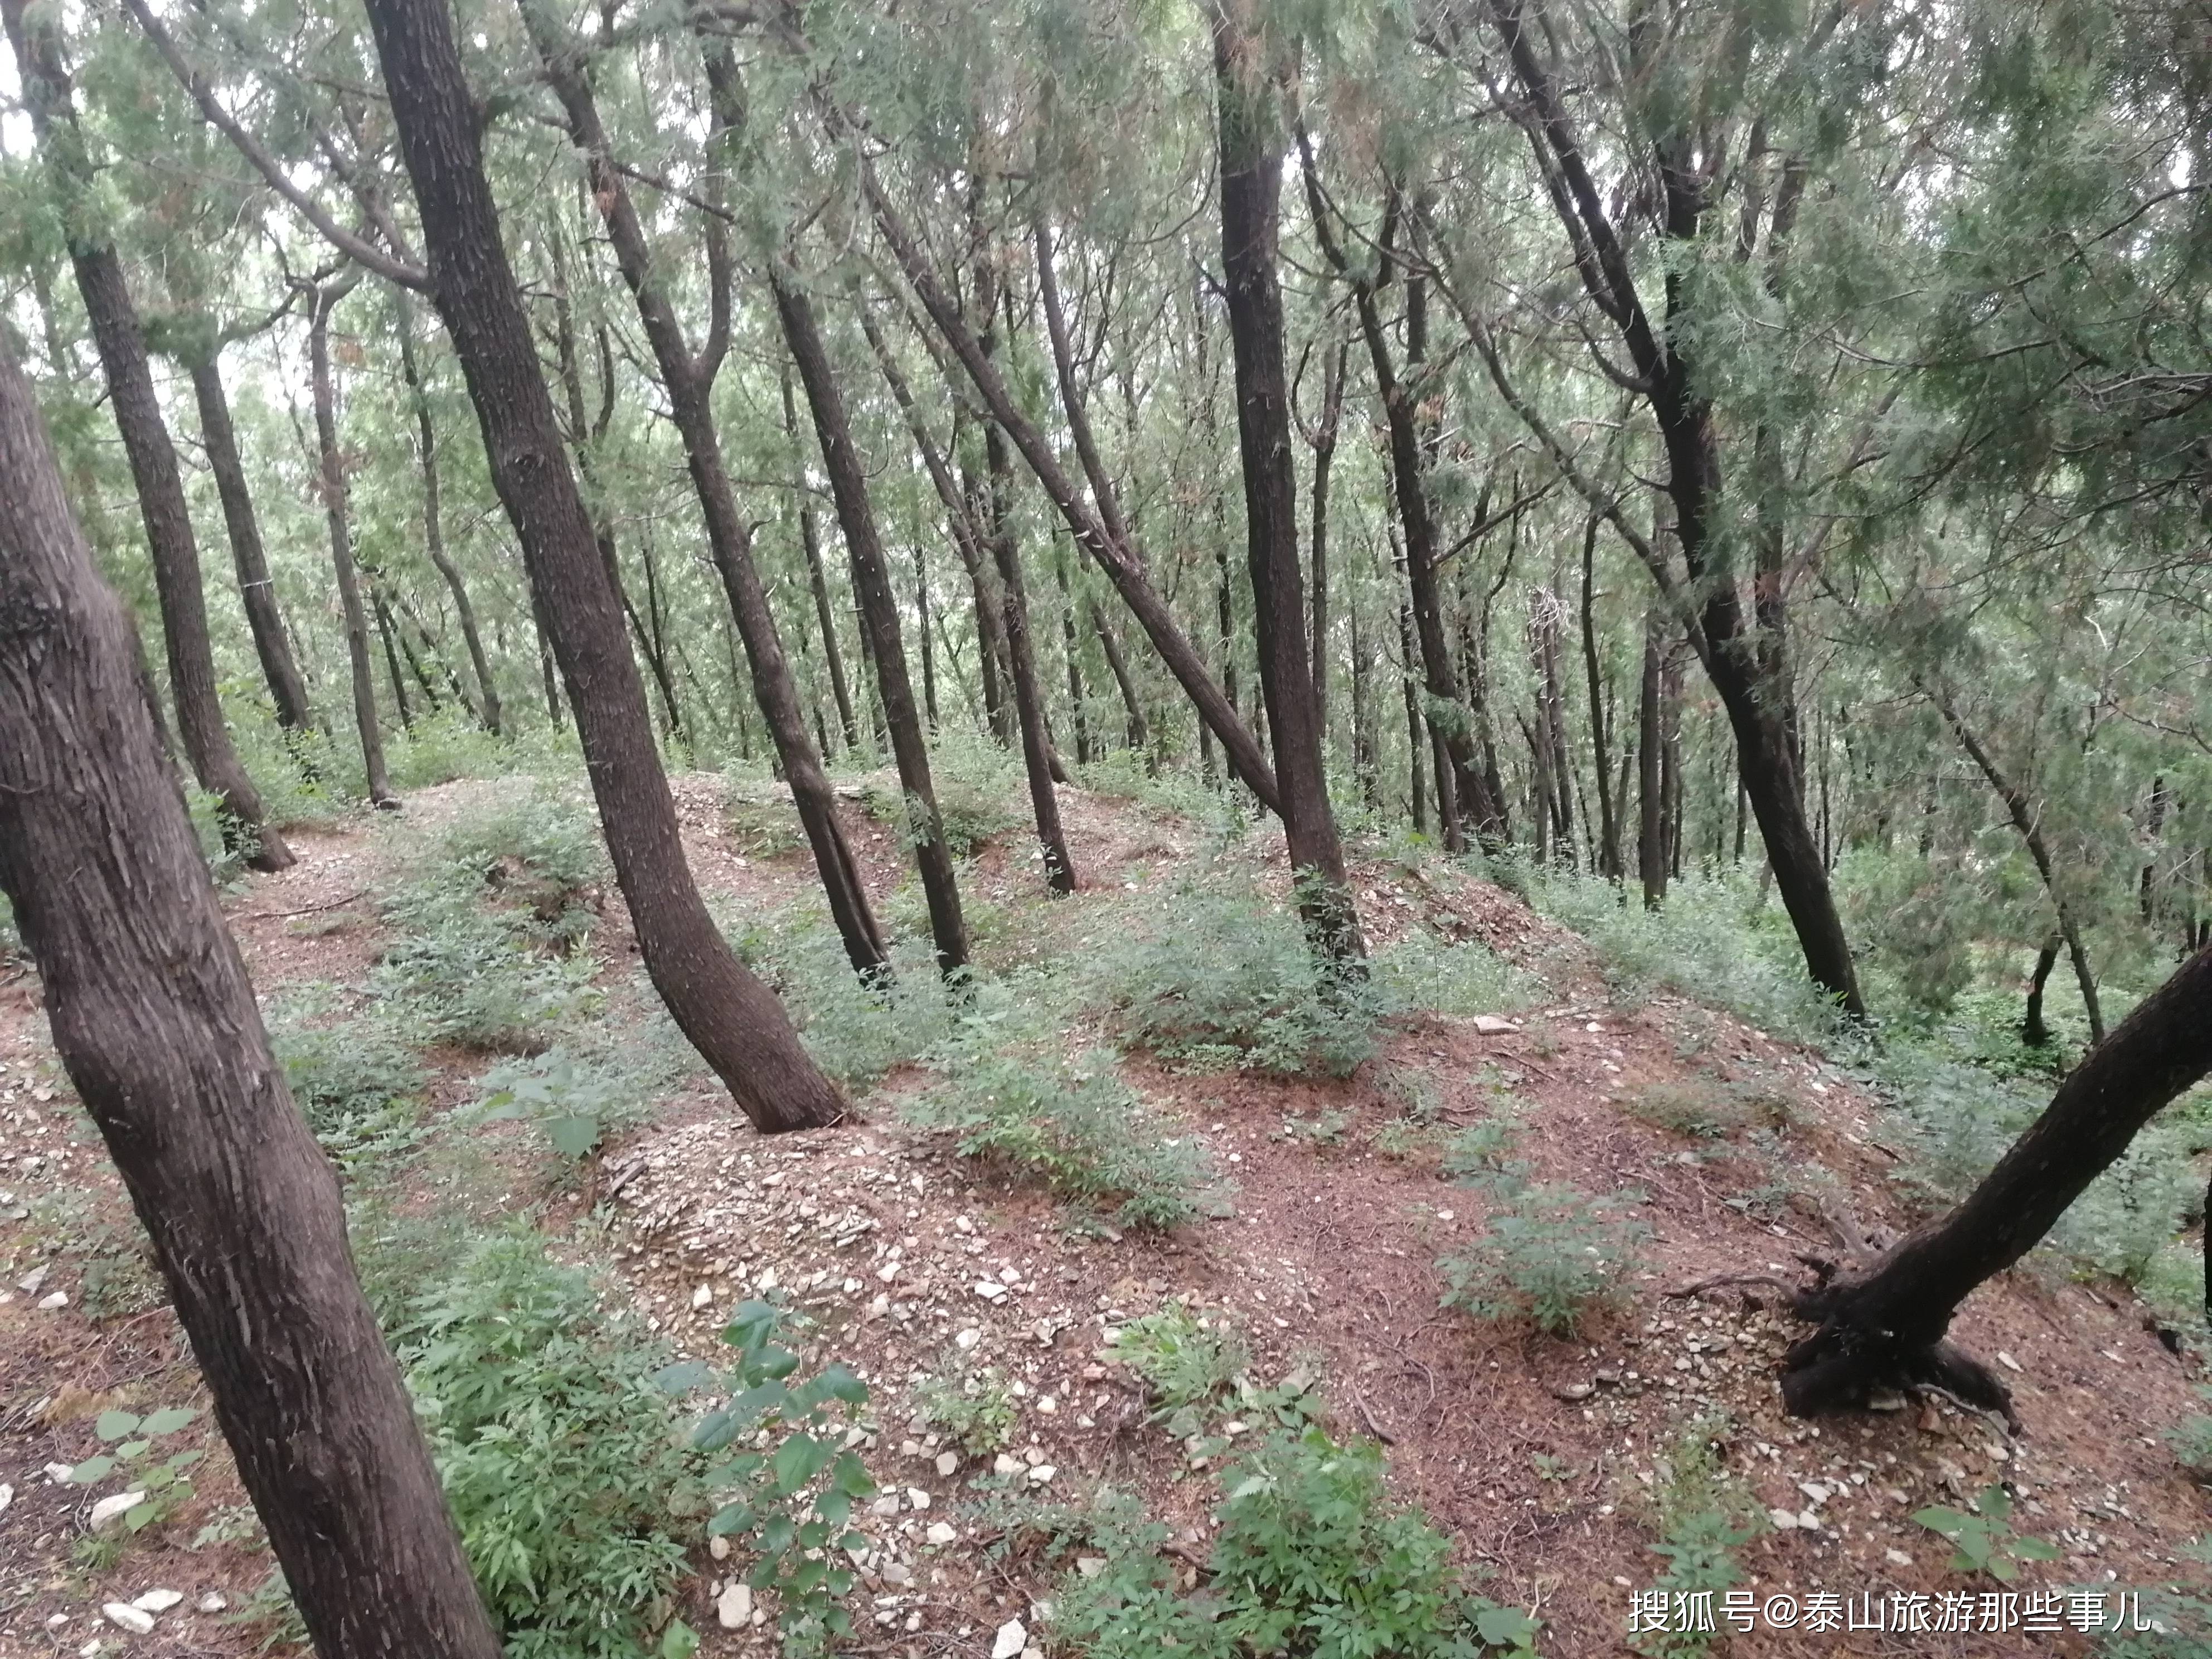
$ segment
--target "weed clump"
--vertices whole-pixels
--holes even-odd
[[[1531,1182],[1523,1166],[1517,1165],[1472,1182],[1486,1188],[1494,1206],[1483,1230],[1465,1250],[1437,1263],[1449,1285],[1442,1303],[1485,1322],[1525,1320],[1551,1336],[1573,1336],[1590,1314],[1627,1300],[1623,1278],[1651,1232],[1647,1224],[1622,1212],[1642,1200],[1639,1193],[1595,1195],[1570,1184]]]

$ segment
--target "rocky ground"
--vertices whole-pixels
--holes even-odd
[[[693,1085],[658,1101],[651,1124],[601,1156],[586,1190],[542,1206],[556,1235],[592,1208],[608,1219],[617,1274],[654,1328],[683,1351],[708,1356],[735,1304],[773,1292],[806,1318],[809,1354],[854,1365],[873,1391],[865,1454],[883,1492],[861,1519],[857,1652],[1006,1658],[1050,1646],[1040,1606],[1068,1563],[1044,1559],[1018,1524],[1025,1511],[1085,1502],[1103,1483],[1140,1492],[1201,1561],[1218,1459],[1170,1437],[1110,1344],[1115,1329],[1174,1299],[1242,1333],[1255,1379],[1316,1378],[1336,1433],[1384,1441],[1395,1489],[1449,1534],[1486,1595],[1537,1613],[1547,1655],[1625,1653],[1635,1595],[1656,1578],[1655,1504],[1684,1444],[1709,1438],[1766,1522],[1739,1552],[1755,1606],[1793,1597],[1797,1624],[1728,1637],[1733,1654],[2087,1652],[2062,1613],[2056,1631],[1820,1628],[1831,1602],[1873,1594],[1936,1626],[1951,1596],[1998,1589],[1948,1570],[1951,1547],[1911,1516],[2005,1486],[2019,1533],[2050,1540],[2060,1559],[2025,1567],[2017,1591],[2103,1585],[2107,1597],[2184,1572],[2182,1547],[2206,1528],[2205,1501],[2160,1437],[2195,1407],[2196,1363],[2169,1348],[2123,1287],[2027,1269],[1984,1290],[1954,1333],[2014,1386],[2022,1431],[1937,1397],[1810,1425],[1781,1413],[1773,1376],[1792,1329],[1759,1286],[1678,1293],[1721,1275],[1800,1276],[1799,1255],[1833,1255],[1843,1221],[1878,1237],[1905,1224],[1876,1103],[1823,1057],[1674,997],[1615,1007],[1582,945],[1499,890],[1432,865],[1370,864],[1358,875],[1371,932],[1480,939],[1544,979],[1547,1000],[1515,1019],[1420,1018],[1395,1030],[1385,1054],[1344,1081],[1186,1075],[1133,1058],[1124,1073],[1235,1181],[1228,1212],[1164,1237],[1072,1225],[1064,1206],[899,1120],[915,1076],[894,1073],[850,1127],[762,1142],[715,1091]],[[173,1321],[143,1275],[114,1178],[46,1048],[34,981],[17,968],[0,1000],[0,1654],[243,1655],[267,1626],[238,1620],[267,1573]],[[1443,1176],[1442,1139],[1505,1102],[1537,1178],[1642,1194],[1651,1238],[1622,1281],[1622,1305],[1564,1340],[1442,1310],[1437,1260],[1480,1232],[1486,1198]],[[262,988],[358,975],[378,949],[368,896],[386,875],[382,831],[351,827],[295,836],[298,868],[246,882],[226,901]],[[57,1474],[94,1451],[100,1411],[198,1405],[194,1499],[155,1537],[87,1547],[108,1486],[62,1485]],[[1086,893],[1048,918],[1028,865],[1000,848],[981,860],[975,890],[1040,930],[1170,872],[1196,837],[1166,815],[1071,790],[1065,808]],[[804,862],[748,854],[726,835],[716,779],[682,780],[688,841],[704,883],[727,905],[771,907],[803,890]],[[1772,1103],[1780,1139],[1692,1141],[1626,1108],[1662,1085],[1753,1090]],[[702,1535],[684,1610],[712,1655],[771,1652],[768,1617]],[[955,1445],[918,1408],[915,1387],[951,1364],[996,1375],[1012,1427],[990,1453]],[[896,845],[856,811],[853,825],[872,879],[893,879]],[[418,824],[495,785],[461,784],[410,803]],[[1398,1131],[1409,1073],[1425,1091],[1422,1134]],[[434,1098],[465,1099],[471,1062],[455,1058]],[[612,973],[627,973],[618,915],[602,944]],[[547,1197],[516,1164],[517,1206]]]

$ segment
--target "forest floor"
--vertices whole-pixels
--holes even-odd
[[[559,1248],[586,1233],[655,1331],[682,1352],[712,1358],[731,1307],[773,1290],[812,1319],[806,1349],[853,1365],[874,1390],[866,1459],[884,1495],[863,1508],[856,1653],[985,1656],[1011,1620],[1049,1646],[1037,1609],[1063,1571],[1012,1524],[1023,1503],[1082,1505],[1101,1484],[1138,1492],[1200,1561],[1218,1474],[1153,1422],[1139,1382],[1103,1347],[1109,1331],[1174,1299],[1242,1332],[1255,1378],[1317,1377],[1333,1433],[1386,1441],[1391,1489],[1446,1532],[1485,1595],[1537,1613],[1546,1655],[1628,1654],[1632,1595],[1656,1580],[1656,1498],[1683,1447],[1708,1436],[1767,1528],[1736,1552],[1755,1597],[1995,1590],[1947,1568],[1951,1547],[1911,1516],[2005,1485],[2019,1528],[2061,1551],[2013,1589],[2173,1582],[2185,1544],[2207,1528],[2206,1501],[2160,1437],[2195,1407],[2196,1361],[2171,1351],[2126,1289],[2031,1264],[1976,1295],[1953,1334],[2006,1373],[2023,1432],[1938,1398],[1808,1424],[1782,1413],[1774,1378],[1791,1329],[1757,1289],[1673,1294],[1718,1274],[1802,1278],[1798,1255],[1834,1255],[1841,1213],[1877,1239],[1907,1224],[1876,1099],[1823,1055],[1675,996],[1617,1007],[1582,941],[1443,861],[1374,860],[1357,868],[1363,916],[1377,943],[1413,928],[1483,942],[1541,981],[1537,1003],[1509,1023],[1427,1016],[1395,1021],[1382,1053],[1346,1079],[1188,1073],[1135,1056],[1121,1072],[1234,1182],[1225,1214],[1164,1234],[1069,1224],[1066,1205],[901,1121],[900,1103],[928,1079],[894,1070],[845,1127],[763,1141],[708,1079],[685,1083],[565,1183],[516,1124],[472,1132],[493,1162],[494,1200],[534,1217]],[[58,1483],[58,1471],[94,1454],[99,1411],[206,1402],[170,1313],[128,1291],[137,1237],[110,1165],[52,1059],[33,978],[20,970],[0,988],[0,1654],[245,1655],[268,1626],[235,1619],[268,1573],[220,1442],[200,1417],[196,1494],[182,1513],[123,1549],[88,1549],[86,1517],[103,1488]],[[1436,1261],[1482,1231],[1486,1196],[1444,1176],[1443,1139],[1508,1101],[1537,1178],[1643,1194],[1650,1230],[1618,1306],[1563,1340],[1444,1310]],[[224,902],[264,997],[290,984],[359,981],[376,958],[384,927],[374,904],[405,845],[385,824],[296,831],[296,868],[239,882]],[[1062,805],[1084,892],[1048,906],[1012,836],[985,848],[969,874],[970,901],[998,908],[1009,948],[1048,963],[1091,908],[1166,882],[1199,848],[1200,831],[1163,810],[1070,789]],[[730,839],[719,776],[677,781],[690,853],[708,893],[741,914],[787,906],[811,884],[804,854],[749,858]],[[2073,1633],[1799,1631],[1723,1638],[1728,1653],[1980,1655],[2094,1650]],[[969,1456],[931,1429],[908,1390],[954,1357],[997,1370],[1013,1421],[1002,1452]],[[1778,1137],[1692,1140],[1626,1109],[1658,1085],[1762,1100]],[[680,1609],[713,1656],[770,1653],[773,1629],[718,1620],[723,1567],[700,1536]],[[464,781],[412,797],[406,827],[416,831],[513,785]],[[434,1050],[434,1115],[472,1099],[485,1057]],[[874,890],[898,878],[896,839],[855,805],[850,828]],[[610,984],[632,979],[635,953],[612,896],[594,942]],[[1255,831],[1236,854],[1282,876],[1279,842]],[[100,1609],[171,1590],[149,1620]],[[1421,1080],[1421,1133],[1405,1133],[1407,1076]]]

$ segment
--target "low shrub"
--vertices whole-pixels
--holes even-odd
[[[1479,1180],[1493,1205],[1482,1231],[1466,1249],[1437,1263],[1449,1285],[1442,1301],[1486,1322],[1524,1319],[1550,1335],[1572,1336],[1590,1314],[1627,1300],[1623,1279],[1651,1229],[1622,1212],[1642,1200],[1640,1193],[1595,1195],[1567,1183],[1532,1183],[1520,1167]]]

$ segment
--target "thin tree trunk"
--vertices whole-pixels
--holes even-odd
[[[2038,813],[2027,794],[1998,769],[1986,748],[1961,719],[1948,690],[1937,684],[1929,693],[1945,721],[2002,803],[2030,854],[2055,908],[2083,1001],[2094,1045],[2103,1042],[2106,1034],[2095,980],[2075,913],[2057,878],[2051,854],[2041,831]]]
[[[2048,1047],[2052,1038],[2043,1015],[2045,988],[2061,949],[2062,939],[2056,933],[2047,936],[2040,947],[2033,968],[2021,1027],[2021,1040],[2024,1045],[2035,1048]]]
[[[1594,553],[1599,521],[1594,515],[1585,527],[1582,574],[1580,615],[1600,828],[1598,854],[1599,872],[1608,880],[1619,883],[1623,876],[1620,830],[1611,781],[1607,709],[1595,617]]]
[[[930,733],[933,736],[940,730],[934,650],[932,641],[927,571],[923,542],[917,537],[915,547],[917,626],[921,648],[925,706]]]
[[[1656,606],[1646,616],[1638,708],[1638,871],[1646,908],[1656,910],[1664,904],[1668,884],[1663,768],[1664,753],[1662,703],[1664,652],[1662,613]]]
[[[823,649],[845,744],[849,749],[860,746],[860,730],[846,673],[820,548],[818,526],[801,466],[801,476],[793,482],[798,493],[801,539]],[[797,453],[798,430],[790,379],[788,373],[780,378],[785,433]]]
[[[1096,515],[1060,468],[1042,430],[1019,410],[1000,374],[944,292],[910,231],[896,213],[870,164],[862,161],[860,181],[885,240],[938,330],[958,357],[990,413],[1021,453],[1054,503],[1139,622],[1162,659],[1195,705],[1201,720],[1218,740],[1232,769],[1268,810],[1279,811],[1275,779],[1259,745],[1239,720],[1148,577],[1103,473],[1091,479]]]
[[[1420,690],[1415,670],[1419,649],[1410,601],[1402,598],[1398,610],[1401,664],[1401,679],[1407,726],[1410,818],[1416,834],[1427,833],[1427,814],[1423,772],[1423,750],[1427,737],[1422,714]],[[1450,781],[1448,775],[1440,781],[1440,787],[1449,788]]]
[[[897,610],[882,552],[863,466],[852,439],[842,396],[811,305],[790,271],[779,266],[770,273],[780,322],[807,399],[847,548],[894,758],[908,802],[909,833],[930,917],[939,968],[950,977],[966,967],[968,947],[954,868],[933,792],[927,743],[915,705],[905,660]]]
[[[225,844],[254,869],[270,872],[291,866],[295,857],[266,818],[263,800],[235,751],[220,707],[198,550],[176,456],[155,390],[142,328],[118,251],[84,223],[103,220],[85,198],[96,188],[92,156],[74,107],[72,85],[60,54],[60,15],[45,6],[32,13],[23,0],[0,0],[0,17],[15,55],[22,93],[40,146],[69,199],[64,207],[71,262],[107,384],[109,400],[131,468],[147,536],[163,626],[168,676],[182,744],[197,781],[222,803]]]
[[[2058,1086],[2049,1105],[1969,1196],[1949,1213],[1906,1235],[1868,1269],[1822,1283],[1796,1297],[1796,1311],[1820,1327],[1784,1358],[1784,1400],[1800,1416],[1863,1402],[1870,1387],[1901,1381],[1934,1381],[1971,1401],[2011,1412],[2006,1391],[1991,1373],[1942,1340],[1956,1311],[1972,1290],[2021,1260],[2159,1111],[2212,1070],[2212,950],[2193,956],[2089,1053]]]
[[[1143,757],[1148,774],[1158,772],[1158,757],[1153,752],[1142,701],[1117,638],[1101,606],[1094,598],[1089,606],[1091,620],[1124,706],[1126,740],[1129,748]]]
[[[353,1272],[337,1178],[290,1097],[140,691],[141,663],[120,604],[96,577],[27,381],[0,352],[0,879],[40,976],[54,1047],[125,1181],[237,1466],[317,1652],[329,1659],[496,1659],[500,1653],[403,1382]]]
[[[675,810],[654,743],[645,695],[585,505],[566,459],[557,421],[504,246],[483,162],[477,106],[464,72],[444,0],[370,0],[368,9],[398,140],[420,209],[433,295],[459,354],[479,417],[493,482],[518,533],[530,580],[568,690],[611,854],[648,972],[676,1021],[759,1128],[774,1131],[834,1123],[845,1109],[836,1090],[807,1054],[774,995],[737,960],[710,917],[684,859]]]
[[[352,551],[344,461],[339,448],[333,384],[328,350],[329,316],[353,284],[317,289],[312,299],[310,343],[313,407],[318,441],[319,479],[335,577],[344,622],[356,725],[362,750],[368,800],[376,807],[387,810],[399,806],[386,774],[368,639],[368,621]],[[398,680],[396,660],[392,665],[396,690]]]
[[[805,714],[724,460],[709,395],[726,345],[729,264],[709,240],[710,307],[720,330],[711,322],[705,349],[695,355],[656,279],[645,236],[619,174],[614,173],[592,98],[548,16],[536,12],[526,15],[568,117],[572,139],[589,159],[592,189],[669,396],[714,562],[750,665],[753,691],[805,832],[849,963],[863,976],[882,973],[888,963],[887,950],[842,824],[818,749],[807,735]],[[710,93],[716,108],[717,135],[734,129],[738,101],[732,69],[712,46],[708,53]]]
[[[496,737],[502,732],[502,713],[495,678],[480,635],[475,611],[460,573],[444,544],[441,483],[437,463],[434,427],[427,391],[420,375],[414,351],[411,310],[403,296],[399,302],[398,328],[402,372],[416,420],[418,464],[422,481],[424,508],[424,550],[453,599],[478,690],[478,716],[484,728]]]
[[[1053,559],[1055,584],[1060,595],[1063,652],[1072,716],[1076,738],[1078,763],[1087,765],[1095,758],[1085,708],[1075,604],[1067,572],[1065,550],[1055,540]]]
[[[411,731],[411,711],[406,696],[404,678],[402,672],[398,644],[395,640],[390,609],[382,595],[371,587],[371,606],[386,660],[397,711],[404,730]]]
[[[192,365],[190,371],[201,423],[203,441],[218,489],[243,606],[279,724],[293,732],[313,729],[313,710],[278,607],[217,361],[212,356]]]
[[[1340,341],[1334,352],[1325,356],[1323,408],[1310,440],[1313,451],[1310,542],[1311,636],[1310,656],[1324,749],[1327,745],[1330,654],[1328,648],[1329,622],[1328,508],[1333,463],[1338,442],[1349,341]]]

